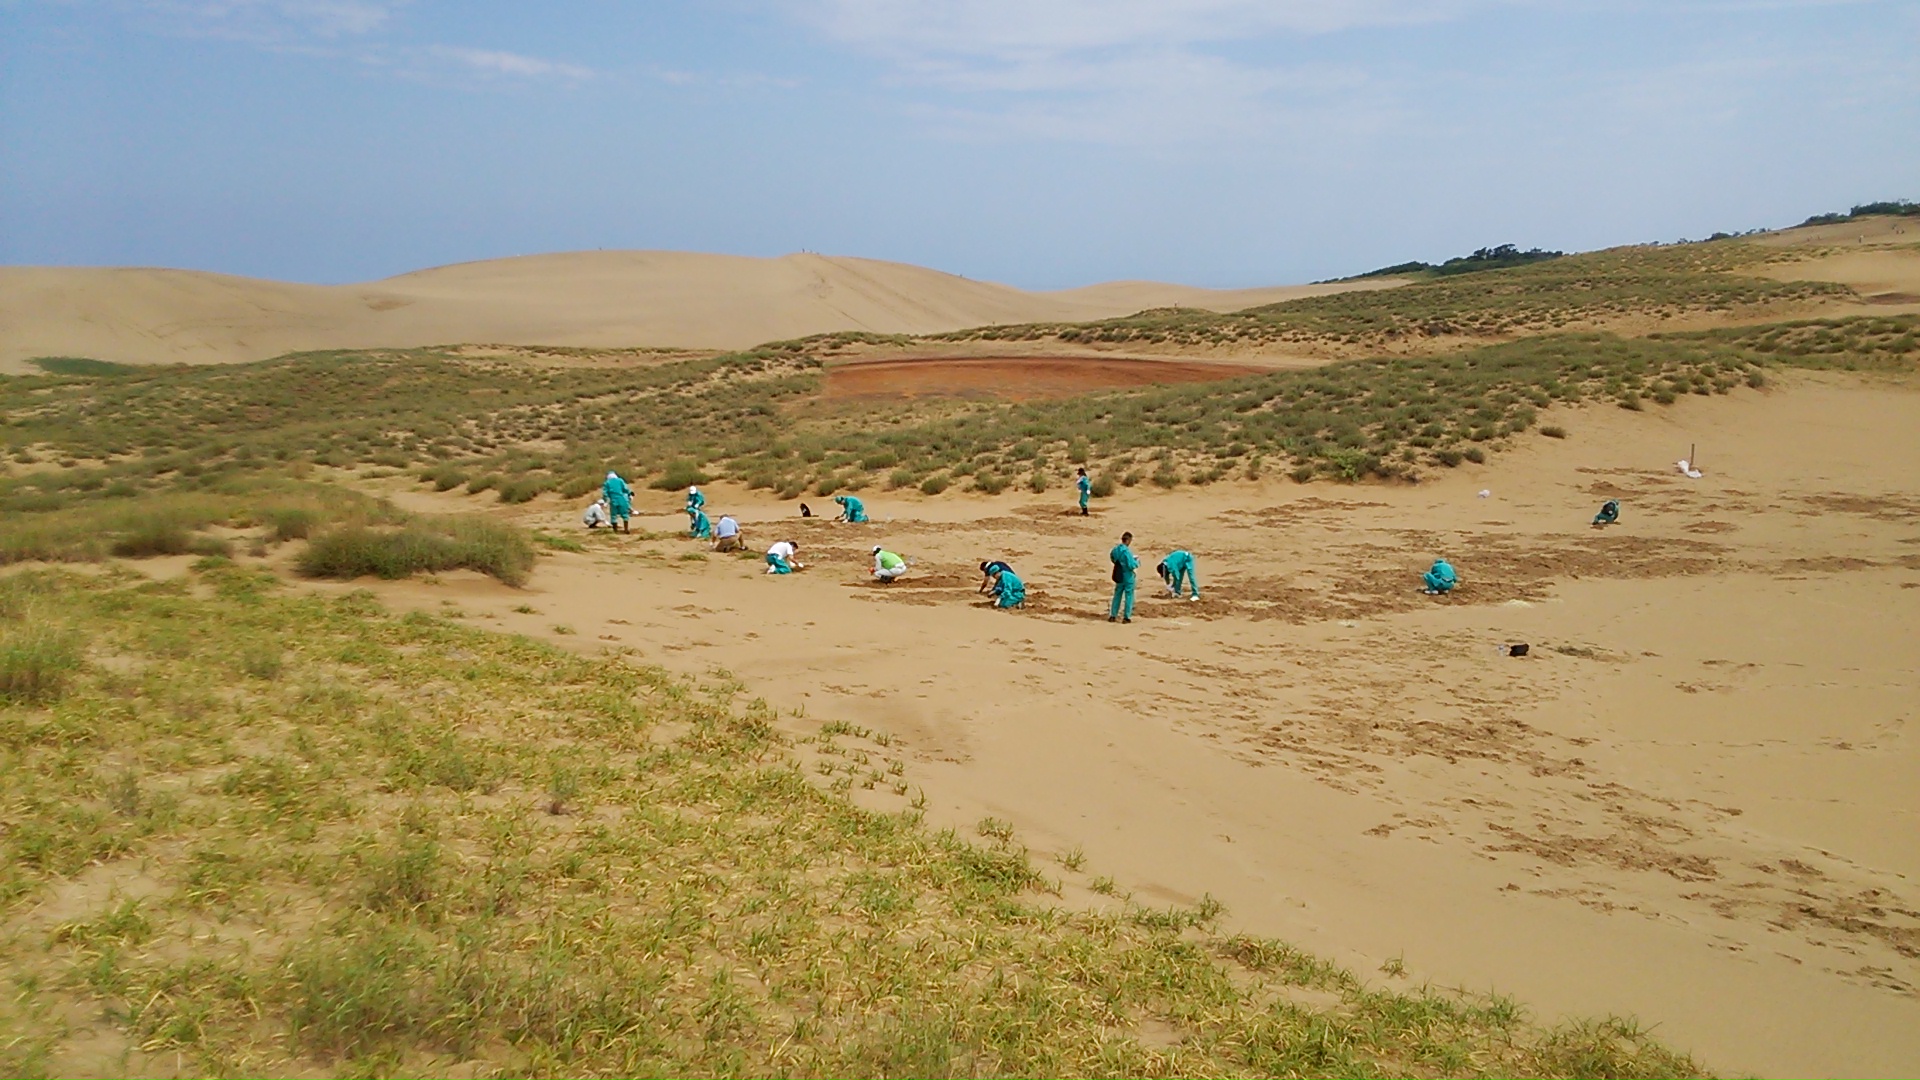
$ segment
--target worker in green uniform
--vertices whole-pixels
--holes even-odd
[[[1140,562],[1129,546],[1133,537],[1130,532],[1124,532],[1120,541],[1110,552],[1114,588],[1110,607],[1109,622],[1120,621],[1130,624],[1135,600],[1136,574]]]

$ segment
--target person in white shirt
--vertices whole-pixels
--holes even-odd
[[[782,540],[771,546],[765,556],[768,567],[768,574],[789,574],[804,567],[797,559],[798,544],[790,540]]]
[[[590,529],[596,528],[610,524],[607,502],[603,499],[595,502],[589,506],[583,514],[583,524]]]
[[[729,552],[740,550],[742,546],[739,524],[731,515],[723,515],[715,525],[713,550],[717,552]]]

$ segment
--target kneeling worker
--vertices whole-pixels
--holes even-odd
[[[866,514],[862,500],[854,496],[834,496],[833,500],[842,506],[841,520],[850,523],[868,523],[868,518]]]
[[[1185,550],[1175,550],[1160,562],[1156,568],[1159,575],[1168,588],[1171,596],[1176,598],[1181,595],[1183,581],[1191,591],[1190,601],[1199,601],[1200,595],[1193,556]]]
[[[715,525],[715,542],[713,548],[716,552],[732,552],[742,549],[739,523],[730,515],[723,515]]]
[[[1000,569],[992,575],[992,586],[996,609],[1008,609],[1023,606],[1025,597],[1024,582],[1004,563],[997,563]]]
[[[1454,568],[1444,559],[1436,558],[1432,568],[1423,575],[1425,587],[1423,591],[1430,595],[1443,595],[1448,593],[1458,584],[1458,577]]]
[[[874,578],[883,583],[890,583],[907,571],[907,563],[901,556],[876,545],[872,550],[873,564],[872,573]]]
[[[994,580],[996,576],[1004,572],[1011,572],[1011,566],[1002,560],[993,560],[980,563],[979,568],[984,576],[977,591],[981,594],[988,594],[994,591]]]
[[[583,514],[583,523],[588,529],[592,529],[608,525],[611,521],[607,501],[603,498],[590,505]]]
[[[1610,499],[1605,502],[1593,519],[1592,524],[1593,528],[1602,528],[1617,523],[1619,519],[1620,507],[1619,501]]]
[[[697,539],[710,539],[713,535],[711,522],[704,510],[694,507],[690,507],[686,510],[690,519],[690,537]]]
[[[797,559],[798,544],[790,540],[783,540],[777,542],[768,549],[765,558],[768,565],[767,574],[789,574],[804,567]]]

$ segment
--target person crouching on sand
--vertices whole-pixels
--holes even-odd
[[[739,523],[730,515],[723,515],[715,525],[713,550],[722,553],[740,550],[742,545]]]
[[[999,569],[991,575],[992,591],[995,607],[1004,610],[1023,606],[1025,597],[1024,582],[1004,563],[996,563]]]
[[[983,577],[977,592],[982,595],[991,593],[994,589],[993,580],[997,574],[1012,571],[1010,565],[1000,560],[991,560],[979,564]]]
[[[1431,569],[1423,575],[1424,592],[1429,595],[1444,595],[1450,592],[1458,583],[1457,571],[1443,558],[1436,558]]]
[[[890,583],[905,573],[908,568],[906,561],[899,555],[876,545],[872,550],[873,565],[872,574],[875,579],[883,583]]]
[[[868,523],[868,518],[862,500],[854,496],[834,496],[832,500],[842,506],[842,511],[838,519],[848,523]]]
[[[690,537],[696,539],[710,539],[713,535],[711,522],[704,510],[694,507],[688,507],[686,511],[690,518],[689,531]]]
[[[765,557],[768,567],[767,574],[789,574],[805,567],[797,559],[798,544],[790,540],[783,540],[777,542],[768,549]]]
[[[1181,595],[1183,582],[1191,591],[1190,601],[1199,601],[1200,595],[1193,555],[1184,550],[1175,550],[1157,565],[1156,571],[1168,588],[1171,596],[1177,598]]]
[[[587,508],[582,517],[583,524],[590,530],[610,524],[607,501],[603,498],[596,501]]]

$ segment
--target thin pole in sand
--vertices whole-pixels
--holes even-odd
[[[1694,469],[1698,469],[1697,452],[1697,444],[1690,444],[1689,458],[1688,459],[1690,467]]]

